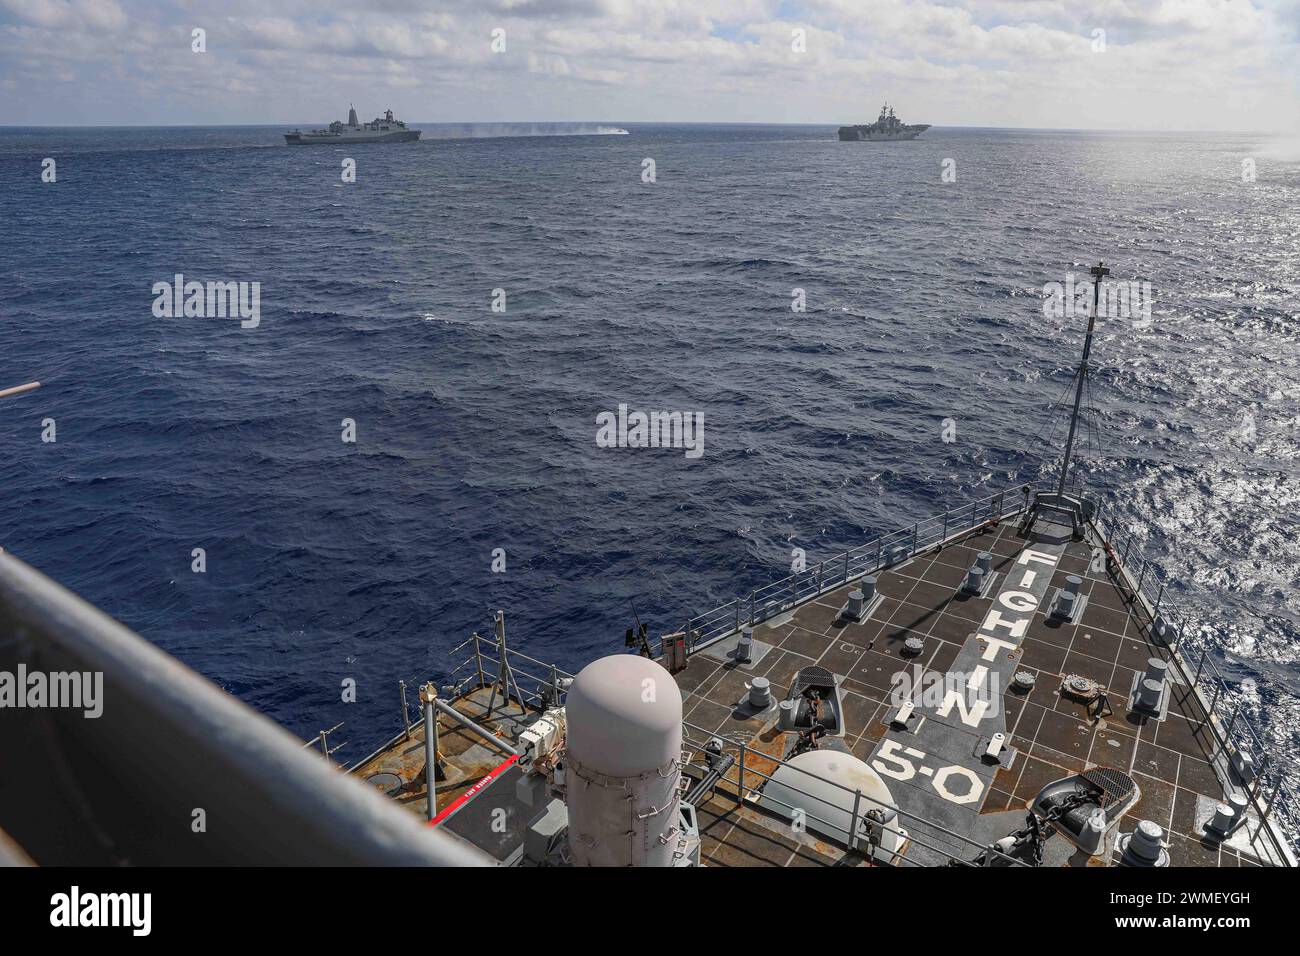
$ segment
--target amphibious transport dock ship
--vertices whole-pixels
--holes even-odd
[[[308,131],[292,130],[283,135],[288,145],[315,145],[402,142],[414,141],[420,139],[421,131],[408,129],[405,123],[394,119],[392,110],[386,110],[383,116],[365,124],[359,122],[355,108],[350,107],[347,124],[337,121],[332,122],[328,128]]]
[[[930,128],[929,124],[907,125],[898,120],[893,109],[886,103],[882,108],[876,123],[865,125],[844,126],[839,128],[838,136],[841,141],[893,141],[914,139],[926,130]]]
[[[0,710],[0,767],[23,767],[22,774],[0,774],[0,862],[137,863],[746,866],[1294,866],[1296,793],[1285,761],[1271,760],[1263,739],[1235,703],[1211,653],[1184,624],[1162,573],[1145,561],[1119,514],[1071,482],[1070,467],[1093,334],[1090,316],[1059,480],[1050,488],[1021,487],[972,501],[939,501],[936,513],[703,613],[653,642],[644,625],[625,635],[629,652],[602,657],[573,675],[507,645],[505,615],[455,649],[447,679],[394,692],[394,736],[343,774],[332,763],[334,727],[305,744],[8,554],[0,553],[0,671],[102,672],[103,715],[47,707]],[[194,836],[195,807],[202,807],[212,832]]]

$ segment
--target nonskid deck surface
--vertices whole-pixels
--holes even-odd
[[[487,851],[499,861],[505,861],[522,843],[528,812],[514,797],[514,775],[506,771],[440,824],[444,829]],[[438,713],[438,750],[444,762],[446,779],[437,782],[437,811],[446,811],[510,758],[446,715]],[[406,786],[399,792],[380,786],[392,799],[424,818],[427,813],[427,789],[421,777],[425,765],[424,725],[420,721],[411,726],[409,737],[402,733],[377,753],[350,771],[364,780],[379,774],[394,774]],[[499,690],[494,696],[491,687],[479,687],[451,702],[458,711],[512,743],[520,731],[540,715],[535,708],[524,708],[513,698],[504,704]],[[483,810],[502,809],[504,826],[493,827],[483,818]]]
[[[782,697],[796,670],[815,663],[843,677],[846,744],[858,758],[903,776],[909,772],[894,761],[877,759],[888,738],[897,738],[914,753],[890,747],[916,770],[905,780],[884,776],[900,808],[936,822],[983,845],[1023,826],[1026,806],[1046,783],[1094,766],[1113,767],[1130,774],[1142,792],[1117,829],[1128,830],[1145,818],[1165,827],[1172,866],[1253,865],[1255,855],[1269,856],[1264,846],[1246,854],[1204,836],[1202,825],[1226,794],[1211,764],[1214,746],[1201,701],[1175,678],[1167,717],[1162,722],[1128,712],[1127,697],[1135,675],[1152,656],[1167,660],[1170,652],[1151,637],[1103,566],[1094,570],[1092,542],[1069,542],[1052,570],[1047,596],[1071,574],[1082,577],[1087,602],[1077,625],[1051,621],[1045,597],[1031,616],[1011,671],[1030,670],[1037,679],[1028,695],[1007,689],[1002,698],[1008,745],[1019,752],[1008,769],[991,769],[984,792],[972,803],[950,803],[934,787],[940,763],[976,765],[975,746],[989,731],[965,728],[955,707],[947,722],[943,755],[924,750],[925,726],[917,733],[893,730],[885,723],[898,707],[890,698],[895,675],[919,665],[934,679],[952,670],[971,671],[958,662],[989,613],[999,588],[985,598],[957,596],[956,591],[977,553],[987,550],[1004,581],[1016,569],[1042,565],[1019,560],[1027,548],[1040,552],[1048,549],[1023,537],[1012,522],[936,551],[932,550],[877,576],[883,603],[866,623],[842,625],[836,621],[850,586],[826,594],[755,630],[753,639],[773,646],[751,669],[695,654],[677,678],[686,695],[686,721],[724,737],[753,734],[753,746],[775,752],[786,743],[768,727],[751,727],[731,715],[753,676],[767,676],[775,696]],[[1058,692],[1063,675],[1087,676],[1106,686],[1113,713],[1098,721],[1087,715],[1087,706]],[[969,859],[977,852],[909,820],[903,826],[920,840]],[[1045,862],[1064,862],[1073,847],[1060,835],[1049,840]],[[710,833],[705,839],[705,861],[729,857],[723,839]],[[960,800],[970,795],[967,781],[949,774],[943,789]],[[914,659],[902,654],[908,637],[922,637],[925,649]],[[907,859],[932,864],[942,860],[914,845]],[[928,723],[938,723],[932,708],[917,708]],[[969,747],[952,742],[965,729]],[[755,773],[745,786],[758,787],[764,781]],[[1241,829],[1229,843],[1241,843],[1246,835]]]
[[[1011,521],[938,549],[930,549],[876,576],[883,601],[865,624],[839,622],[839,612],[853,586],[837,588],[755,627],[753,664],[742,667],[717,650],[698,649],[675,676],[682,693],[686,736],[693,751],[713,735],[751,747],[743,780],[747,793],[762,787],[794,740],[776,728],[775,714],[750,717],[738,706],[754,676],[768,677],[773,696],[781,700],[798,670],[817,663],[842,679],[845,748],[880,771],[900,809],[939,826],[903,820],[912,838],[902,864],[936,865],[950,856],[971,860],[981,847],[1023,826],[1027,805],[1045,784],[1095,766],[1113,768],[1131,775],[1141,795],[1110,833],[1109,843],[1145,818],[1165,828],[1171,866],[1239,866],[1274,859],[1252,822],[1223,843],[1206,836],[1203,825],[1226,794],[1214,767],[1215,747],[1201,699],[1171,672],[1172,693],[1163,721],[1129,712],[1128,697],[1136,673],[1153,657],[1169,660],[1170,652],[1145,626],[1103,562],[1094,561],[1096,541],[1074,541],[1053,546],[1028,540]],[[1008,767],[986,766],[975,753],[992,726],[967,727],[957,707],[944,719],[933,706],[916,708],[924,722],[903,730],[886,724],[898,707],[890,692],[900,671],[933,683],[950,670],[965,673],[984,646],[978,635],[999,593],[1025,567],[1051,572],[1033,588],[1040,600],[1000,670],[1004,689],[1015,671],[1030,671],[1037,679],[1028,694],[1005,689],[999,722],[1015,755]],[[736,797],[737,764],[698,810],[702,863],[723,866],[867,865],[866,858]],[[445,809],[506,758],[444,716],[440,718],[440,749],[449,766],[449,780],[438,785],[438,806]],[[506,832],[490,833],[468,811],[458,811],[442,825],[504,861],[522,841],[526,810],[512,799],[513,782],[501,777],[466,805],[491,794],[493,807],[505,808]],[[492,688],[481,686],[453,702],[459,711],[511,740],[538,713],[514,701],[486,710]],[[389,771],[410,782],[423,766],[422,729],[415,725],[409,740],[401,739],[353,771],[363,777]],[[1079,575],[1087,601],[1077,624],[1057,623],[1047,614],[1050,597],[1069,575]],[[1061,679],[1072,673],[1104,684],[1113,713],[1094,720],[1085,704],[1060,694]],[[978,552],[991,552],[998,579],[986,598],[958,595],[958,588]],[[1046,842],[1044,865],[1101,865],[1112,860],[1113,851],[1089,859],[1059,834]],[[425,813],[424,786],[420,783],[396,798],[415,812]],[[908,637],[921,637],[925,648],[915,657],[903,654]],[[1026,549],[1056,558],[1051,566],[1025,557]],[[940,771],[958,765],[971,768],[981,781],[971,784],[972,773]],[[701,762],[696,752],[687,776],[699,776]],[[911,765],[911,774],[895,759],[881,759],[881,749]]]

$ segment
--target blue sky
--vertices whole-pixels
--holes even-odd
[[[1300,0],[367,0],[0,0],[0,125],[315,123],[343,116],[350,100],[366,118],[388,107],[414,122],[611,121],[859,122],[871,117],[886,98],[906,120],[936,124],[1051,128],[1257,130],[1296,132],[1300,119]],[[206,33],[206,52],[192,51],[193,29]],[[504,30],[505,50],[491,48],[495,29]]]

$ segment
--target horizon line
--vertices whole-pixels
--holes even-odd
[[[833,122],[808,123],[709,121],[519,120],[451,120],[423,121],[411,120],[407,126],[513,126],[546,125],[596,125],[620,127],[651,126],[830,128],[854,124],[837,124]],[[1278,131],[1227,129],[1161,129],[1118,127],[1107,128],[996,126],[953,124],[931,124],[930,130],[976,130],[1032,132],[1132,133],[1165,135],[1186,134],[1227,134],[1265,136],[1300,135],[1300,130]],[[0,130],[30,129],[35,130],[83,129],[121,130],[170,129],[222,129],[301,128],[301,124],[271,122],[238,124],[220,123],[103,124],[0,124]]]

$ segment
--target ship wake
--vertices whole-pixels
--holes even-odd
[[[611,125],[583,123],[511,123],[486,124],[475,123],[471,124],[440,124],[423,127],[426,139],[442,139],[579,136],[628,135],[627,129]]]

